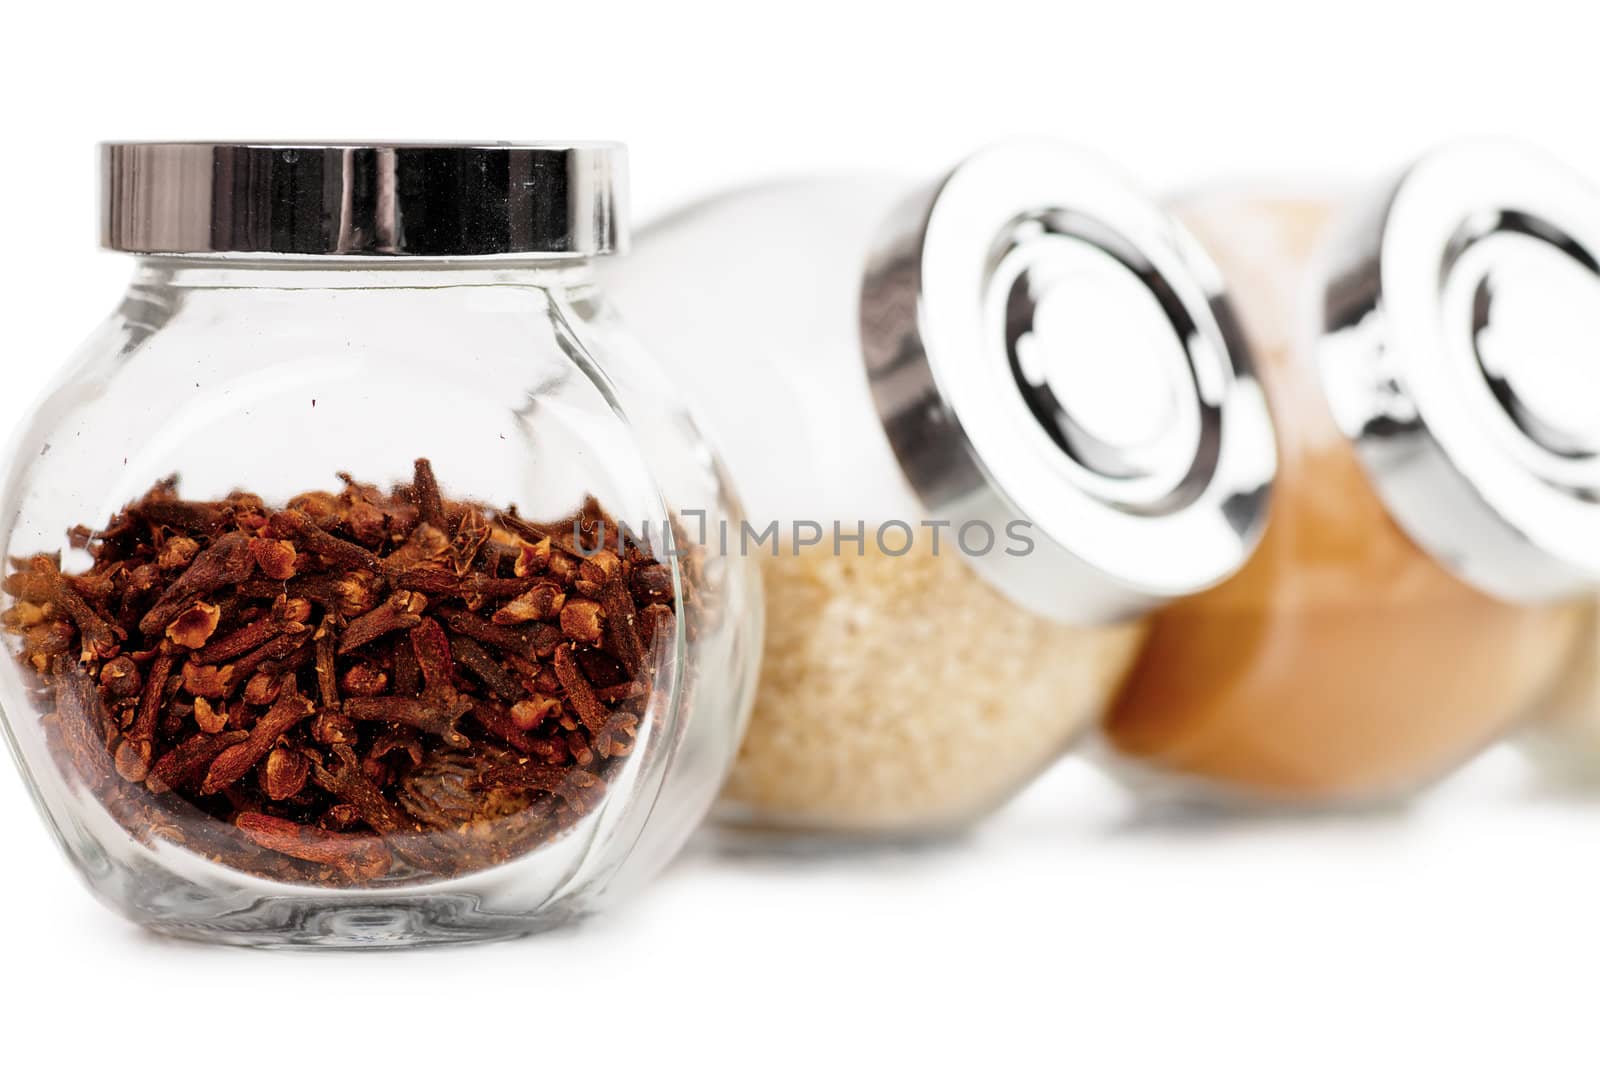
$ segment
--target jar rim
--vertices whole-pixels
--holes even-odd
[[[1101,158],[1052,140],[999,143],[974,155],[910,200],[883,226],[863,280],[859,332],[875,404],[906,477],[929,510],[959,527],[968,521],[1022,523],[1041,534],[1028,553],[985,556],[980,570],[990,582],[1033,611],[1066,621],[1097,622],[1133,616],[1224,581],[1248,561],[1264,529],[1278,462],[1272,422],[1223,278],[1195,239],[1159,204]]]
[[[1600,318],[1600,189],[1552,157],[1516,141],[1468,140],[1436,148],[1382,186],[1324,250],[1317,366],[1334,415],[1392,514],[1409,535],[1462,579],[1495,597],[1513,601],[1563,599],[1591,590],[1600,578],[1600,442],[1588,403],[1594,395],[1593,370],[1582,357]]]
[[[508,142],[302,142],[109,142],[101,144],[101,245],[111,250],[147,254],[241,254],[276,257],[415,257],[598,256],[626,248],[627,154],[623,144],[604,141]]]

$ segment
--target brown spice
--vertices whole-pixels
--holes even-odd
[[[1093,725],[1128,672],[1144,636],[1142,622],[1085,627],[1046,620],[1021,609],[991,586],[954,552],[935,552],[926,544],[902,556],[885,555],[868,535],[862,554],[788,545],[762,563],[768,613],[762,672],[751,722],[724,796],[723,815],[754,826],[831,834],[918,835],[962,828],[1011,797]],[[675,619],[664,603],[643,610],[650,632],[670,632]]]
[[[428,461],[418,460],[414,482],[387,494],[347,478],[344,493],[304,493],[276,511],[246,492],[209,502],[180,500],[174,479],[160,483],[95,534],[71,539],[95,558],[87,574],[67,577],[53,555],[17,561],[3,588],[13,599],[0,621],[20,642],[20,658],[40,678],[41,710],[59,757],[138,841],[161,837],[262,877],[339,884],[452,876],[513,858],[560,833],[595,806],[638,734],[657,659],[640,651],[652,631],[672,635],[645,607],[671,615],[670,572],[637,548],[625,548],[596,502],[546,530],[515,516],[444,498]]]
[[[1472,589],[1421,549],[1395,524],[1328,409],[1310,354],[1297,344],[1292,311],[1332,215],[1323,203],[1213,202],[1191,216],[1199,235],[1232,279],[1279,432],[1280,472],[1266,535],[1249,563],[1227,583],[1157,613],[1147,650],[1107,720],[1110,742],[1126,756],[1246,793],[1315,801],[1382,798],[1422,784],[1459,764],[1519,720],[1553,682],[1574,644],[1581,617],[1571,605],[1512,605]]]
[[[225,711],[213,708],[210,701],[203,698],[196,698],[193,708],[194,721],[202,733],[213,734],[221,732],[226,726],[228,722],[228,717]]]
[[[347,881],[358,882],[374,880],[388,873],[393,858],[379,839],[369,834],[336,833],[257,813],[243,813],[236,818],[235,825],[255,842],[266,849],[338,871]]]
[[[221,619],[221,609],[215,605],[203,602],[196,602],[182,612],[166,629],[166,636],[171,643],[193,650],[202,649],[216,631]]]

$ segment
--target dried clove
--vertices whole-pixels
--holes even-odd
[[[267,754],[281,737],[297,724],[315,713],[314,705],[300,696],[293,682],[286,682],[270,710],[259,719],[246,740],[220,753],[210,767],[201,788],[201,794],[216,793],[239,780]]]
[[[673,638],[673,572],[638,549],[622,550],[609,520],[592,499],[570,518],[547,525],[444,497],[428,461],[418,460],[412,481],[388,494],[343,475],[343,492],[306,492],[277,509],[244,492],[216,501],[183,501],[174,479],[159,483],[96,533],[78,528],[67,539],[95,561],[82,575],[64,575],[54,555],[13,561],[0,626],[15,637],[20,661],[37,676],[46,734],[61,760],[136,840],[165,839],[259,876],[340,885],[454,876],[508,860],[542,843],[597,807],[612,776],[637,745],[654,676],[653,640]]]
[[[336,833],[259,813],[243,813],[236,818],[235,825],[253,841],[264,848],[315,864],[328,866],[338,870],[349,882],[363,882],[379,879],[389,872],[393,858],[379,838],[369,834]]]
[[[345,630],[339,642],[338,653],[344,654],[396,631],[417,626],[422,620],[421,612],[427,607],[427,598],[415,592],[399,591],[373,610],[352,621]]]

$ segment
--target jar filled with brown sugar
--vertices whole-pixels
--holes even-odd
[[[1189,233],[1105,164],[1063,145],[1019,142],[982,151],[933,183],[850,177],[754,188],[719,196],[644,228],[630,260],[605,274],[631,324],[697,397],[747,504],[751,529],[730,534],[763,566],[767,636],[755,712],[720,811],[729,823],[771,831],[878,838],[939,834],[965,828],[1012,796],[1093,726],[1133,665],[1151,608],[1212,585],[1235,571],[1257,542],[1275,469],[1273,438],[1261,392],[1217,272]]]
[[[1532,153],[1503,145],[1446,148],[1421,160],[1359,213],[1328,201],[1212,197],[1192,203],[1184,215],[1232,285],[1278,427],[1281,472],[1265,537],[1253,558],[1227,583],[1159,612],[1141,660],[1108,719],[1107,736],[1119,754],[1239,793],[1309,800],[1371,800],[1391,797],[1453,769],[1525,717],[1548,696],[1572,656],[1584,614],[1574,603],[1600,577],[1600,398],[1591,350],[1599,339],[1595,252],[1600,249],[1600,200],[1576,177]]]

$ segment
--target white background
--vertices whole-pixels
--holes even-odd
[[[634,1054],[675,1062],[863,1059],[870,1047],[899,1058],[1033,1056],[1084,1063],[1594,1062],[1600,906],[1600,828],[1594,807],[1533,789],[1504,750],[1408,812],[1358,819],[1200,823],[1141,814],[1083,764],[1068,764],[969,842],[929,853],[795,862],[724,857],[705,840],[635,905],[572,932],[507,945],[398,955],[267,954],[172,943],[140,933],[94,904],[59,858],[9,766],[0,781],[0,1059],[145,1063],[373,1062],[379,1055],[551,1065]],[[630,143],[639,216],[712,188],[770,175],[870,167],[929,173],[979,144],[1016,133],[1057,134],[1100,148],[1160,191],[1223,181],[1366,180],[1455,133],[1514,133],[1555,150],[1600,179],[1594,21],[1580,3],[1207,3],[737,4],[337,4],[14,4],[0,30],[0,216],[4,343],[0,428],[7,430],[56,365],[115,299],[129,264],[95,250],[94,141],[102,139],[616,138]]]

